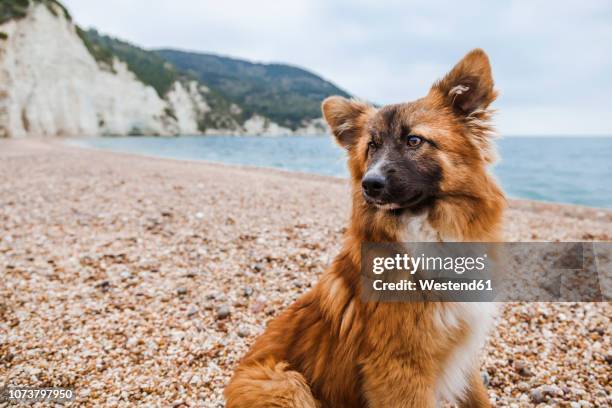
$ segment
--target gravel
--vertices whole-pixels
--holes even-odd
[[[338,251],[348,214],[347,182],[325,177],[184,161],[156,159],[73,148],[55,141],[0,140],[0,384],[73,387],[78,397],[72,406],[223,406],[222,390],[236,365],[268,321],[311,287]],[[610,305],[606,303],[506,303],[483,354],[482,371],[487,373],[489,396],[499,406],[602,407],[612,405],[610,378]],[[612,211],[511,200],[506,229],[508,240],[611,240]]]

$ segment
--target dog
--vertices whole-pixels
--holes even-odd
[[[427,96],[412,102],[375,108],[364,102],[332,96],[322,102],[323,115],[337,142],[347,151],[352,190],[352,214],[341,251],[316,285],[271,322],[240,363],[225,391],[227,408],[280,407],[435,407],[442,401],[456,402],[463,407],[490,407],[490,402],[479,371],[478,357],[493,317],[493,303],[412,302],[400,303],[366,302],[360,298],[361,244],[371,242],[443,241],[500,242],[502,217],[506,202],[503,192],[486,168],[495,160],[491,104],[496,97],[489,59],[483,50],[475,49],[463,57],[446,76],[433,84]]]

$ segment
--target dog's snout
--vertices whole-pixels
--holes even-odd
[[[384,176],[378,173],[368,174],[362,179],[362,187],[364,191],[369,197],[374,198],[378,197],[382,193],[384,189],[386,184],[386,180]]]

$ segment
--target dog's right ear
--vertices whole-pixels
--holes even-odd
[[[351,100],[338,96],[332,96],[325,99],[322,104],[322,111],[324,117],[331,129],[339,145],[347,149],[351,148],[356,142],[362,127],[366,112],[371,108],[368,104],[352,99]]]

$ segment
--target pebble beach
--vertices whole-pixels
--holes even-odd
[[[223,407],[223,389],[236,365],[269,320],[309,289],[318,279],[338,251],[350,208],[347,180],[273,170],[146,157],[71,147],[60,140],[0,140],[0,388],[4,385],[68,387],[76,392],[71,406],[129,407],[134,406]],[[609,303],[505,303],[483,354],[481,371],[492,401],[499,407],[612,407],[610,320],[612,309]],[[612,241],[612,210],[510,199],[505,225],[506,241]]]

